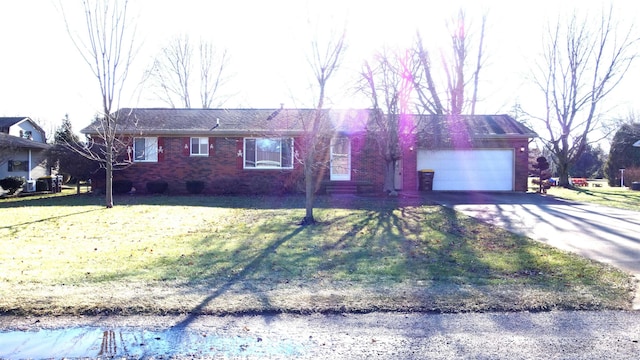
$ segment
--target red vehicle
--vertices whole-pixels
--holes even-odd
[[[571,184],[575,186],[585,187],[589,185],[588,184],[587,179],[583,178],[572,178],[571,180]]]

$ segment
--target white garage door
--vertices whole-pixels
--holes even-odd
[[[481,150],[418,150],[417,170],[430,169],[435,171],[433,190],[448,191],[446,190],[457,191],[473,190],[480,191],[512,191],[514,187],[514,154],[512,149],[485,149]]]

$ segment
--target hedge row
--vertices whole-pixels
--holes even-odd
[[[248,182],[240,178],[228,177],[218,179],[207,187],[207,183],[199,180],[190,180],[186,182],[186,189],[189,194],[199,194],[207,190],[207,192],[216,195],[262,194],[270,194],[301,193],[302,185],[294,182],[282,183],[281,181],[266,179],[258,179]],[[113,180],[113,194],[125,194],[133,192],[133,181],[129,180]],[[147,193],[156,194],[162,194],[167,192],[169,186],[166,181],[150,181],[145,184]]]

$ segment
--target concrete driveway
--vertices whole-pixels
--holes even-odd
[[[523,235],[561,249],[576,253],[588,258],[612,265],[629,272],[640,278],[640,212],[611,208],[603,206],[561,200],[548,195],[542,195],[534,193],[486,193],[464,192],[433,192],[425,195],[427,199],[481,220],[504,228],[512,232]]]

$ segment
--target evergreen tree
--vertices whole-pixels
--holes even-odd
[[[72,129],[72,125],[68,114],[65,114],[65,116],[62,120],[62,124],[56,131],[54,137],[54,144],[74,144],[79,142],[79,137],[74,133]]]
[[[595,146],[588,144],[584,153],[577,159],[576,163],[571,166],[570,173],[573,177],[588,178],[600,178],[604,177],[604,167],[606,159],[606,155],[600,145]]]
[[[63,119],[60,127],[55,131],[54,138],[54,146],[49,149],[47,157],[50,164],[57,164],[58,172],[66,175],[68,182],[69,178],[77,181],[82,180],[88,180],[92,174],[99,170],[99,165],[87,158],[81,155],[77,148],[75,151],[73,147],[78,147],[82,146],[77,135],[73,131],[71,122],[67,113]]]
[[[640,148],[632,146],[636,141],[640,140],[640,123],[628,123],[622,125],[615,135],[611,147],[608,160],[605,169],[605,174],[608,180],[610,186],[616,186],[620,185],[620,168],[633,168],[640,167]]]

